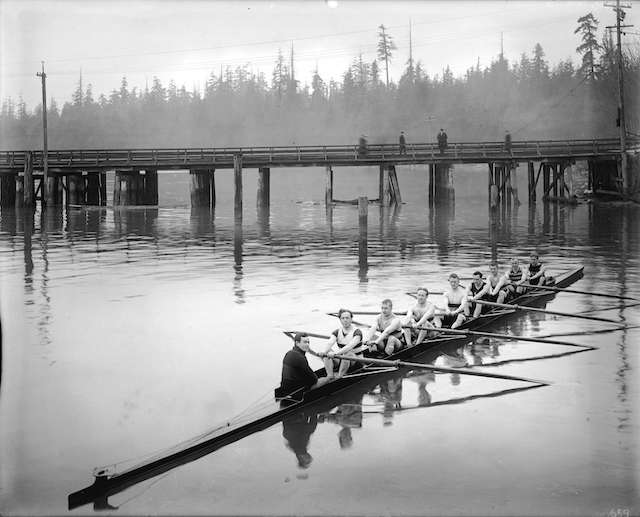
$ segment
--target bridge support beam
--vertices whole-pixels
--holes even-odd
[[[25,157],[24,172],[24,188],[23,192],[24,196],[24,207],[33,207],[35,204],[34,179],[33,178],[33,156],[32,152],[28,152]]]
[[[146,169],[143,177],[143,198],[141,204],[154,206],[158,205],[159,198],[158,197],[158,173],[157,169]]]
[[[100,205],[107,205],[107,172],[101,171],[99,175],[100,181],[100,185],[99,189],[100,193]]]
[[[0,206],[3,208],[11,207],[15,207],[16,203],[16,186],[17,174],[2,174],[0,177]]]
[[[270,204],[270,168],[266,167],[260,167],[258,171],[257,201],[257,205],[258,209],[265,209],[269,208]]]
[[[211,207],[215,205],[215,196],[214,175],[213,171],[206,169],[190,169],[191,183],[190,191],[191,195],[191,203],[192,207]]]
[[[325,204],[328,206],[333,203],[333,194],[334,178],[332,166],[326,166],[325,175]]]
[[[242,220],[243,212],[243,199],[242,166],[242,154],[236,153],[233,160],[234,162],[234,217],[236,220]]]
[[[381,206],[390,206],[391,202],[391,188],[389,176],[389,169],[387,166],[383,166],[382,175],[382,196],[380,200]]]
[[[535,175],[535,167],[533,162],[528,162],[528,196],[530,204],[535,204],[536,198],[536,187],[537,183]]]
[[[80,171],[66,175],[67,185],[67,205],[81,205],[85,203],[84,177]]]
[[[115,170],[113,202],[114,206],[149,205],[157,205],[158,179],[156,170],[145,171],[142,175],[140,170]]]
[[[94,206],[100,204],[100,175],[98,171],[94,171],[88,173],[85,177],[85,204]]]
[[[451,164],[430,164],[429,171],[429,192],[430,206],[448,203],[453,203],[455,200],[455,191],[453,185],[453,173]]]

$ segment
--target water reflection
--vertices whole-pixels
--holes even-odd
[[[234,221],[233,248],[234,263],[233,268],[235,273],[233,280],[233,290],[236,304],[241,304],[245,303],[245,292],[242,287],[243,269],[243,226],[241,217],[236,217]]]

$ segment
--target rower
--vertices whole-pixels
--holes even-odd
[[[467,309],[466,290],[459,285],[459,276],[455,273],[451,273],[448,278],[450,286],[443,294],[446,302],[446,311],[441,320],[443,326],[449,326],[453,329],[460,327],[465,322],[465,312]]]
[[[490,272],[487,278],[487,282],[490,287],[490,291],[486,299],[493,302],[504,303],[507,293],[505,286],[506,279],[504,275],[500,275],[498,271],[498,266],[495,262],[490,264]]]
[[[344,309],[340,309],[338,315],[341,325],[338,329],[334,330],[329,338],[325,352],[328,356],[323,359],[328,378],[334,377],[334,370],[337,370],[337,377],[341,377],[345,375],[352,363],[351,361],[338,359],[333,357],[332,349],[341,355],[354,356],[362,357],[362,352],[367,347],[362,346],[363,335],[360,329],[355,327],[352,323],[353,314],[350,310]],[[337,344],[337,351],[333,348]]]
[[[381,313],[378,317],[375,325],[370,328],[365,342],[368,343],[371,351],[384,351],[388,356],[402,348],[402,344],[401,340],[402,336],[402,320],[395,315],[392,310],[392,300],[386,299],[381,302]]]
[[[416,296],[417,300],[415,304],[410,307],[403,322],[404,327],[410,326],[411,328],[403,328],[403,332],[406,343],[408,347],[412,347],[412,338],[415,338],[415,345],[420,344],[425,338],[429,331],[419,327],[426,327],[430,329],[436,329],[435,318],[435,306],[427,300],[429,294],[427,288],[421,287],[417,289]]]
[[[330,380],[328,377],[318,377],[309,365],[305,354],[310,350],[309,336],[305,333],[296,333],[294,337],[294,347],[286,353],[283,360],[281,383],[278,393],[284,396],[290,395],[294,395],[296,399],[301,399],[302,392],[318,387],[326,383]]]
[[[526,280],[526,276],[524,272],[521,268],[517,257],[511,259],[511,269],[506,273],[504,278],[506,287],[507,297],[509,299],[513,298],[517,295],[525,294],[526,288],[522,285]]]
[[[473,274],[473,279],[467,290],[466,296],[467,298],[467,307],[465,311],[465,315],[469,315],[472,310],[472,318],[478,318],[485,306],[481,304],[475,303],[478,300],[487,300],[490,293],[490,287],[489,283],[484,281],[482,272],[476,270]]]
[[[531,253],[529,262],[528,269],[527,283],[534,285],[539,285],[544,286],[547,282],[546,269],[542,262],[539,261],[539,257],[537,253]]]

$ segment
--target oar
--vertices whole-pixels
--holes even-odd
[[[387,360],[370,358],[366,358],[354,356],[345,356],[338,354],[333,354],[333,358],[344,360],[357,362],[363,364],[371,364],[383,366],[389,366],[397,368],[402,367],[417,369],[426,369],[437,372],[444,373],[452,373],[516,381],[533,383],[531,384],[549,385],[550,383],[546,381],[542,381],[507,375],[482,372],[467,369],[439,367],[422,363],[416,363],[397,360]],[[310,350],[310,353],[319,357],[325,357],[328,355]]]
[[[590,320],[617,324],[621,324],[622,322],[605,318],[584,315],[573,313],[569,313],[544,309],[534,307],[515,305],[517,304],[507,304],[482,300],[481,299],[474,301],[479,304],[510,309],[538,312],[547,314],[571,317]]]
[[[535,342],[551,344],[555,344],[574,347],[597,349],[596,347],[558,340],[546,339],[534,337],[528,337],[479,331],[475,331],[463,329],[437,328],[420,327],[414,327],[420,330],[427,330],[454,334],[458,335],[475,336],[480,336],[512,340]],[[413,328],[410,326],[403,326],[403,328]]]
[[[618,305],[605,307],[603,308],[593,309],[585,311],[583,311],[579,314],[587,314],[591,313],[598,312],[613,310],[621,310],[638,306],[640,305],[640,301],[635,303]]]
[[[561,288],[550,286],[542,286],[525,283],[522,283],[517,285],[529,288],[545,290],[557,292],[564,292],[569,293],[582,294],[618,299],[630,300],[638,302],[639,300],[637,298],[626,296],[622,296],[610,294],[578,290],[575,289]]]

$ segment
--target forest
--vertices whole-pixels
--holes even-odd
[[[408,59],[401,77],[394,82],[386,73],[388,62],[401,57],[396,55],[392,37],[381,24],[378,34],[378,58],[369,63],[357,55],[339,80],[325,80],[316,72],[309,83],[302,84],[295,76],[295,58],[278,50],[271,75],[250,72],[248,65],[210,73],[203,91],[190,90],[171,81],[166,86],[156,77],[145,88],[131,87],[124,76],[119,87],[107,94],[98,94],[80,78],[69,100],[60,105],[53,97],[47,107],[49,149],[169,147],[205,147],[289,145],[335,145],[355,143],[361,134],[366,134],[370,143],[396,143],[400,130],[405,132],[408,143],[433,141],[439,128],[445,128],[451,142],[501,140],[507,129],[516,140],[598,138],[617,137],[618,53],[610,35],[597,39],[598,21],[590,13],[580,18],[575,33],[580,64],[569,59],[552,64],[547,61],[541,43],[534,43],[530,54],[523,53],[517,62],[510,62],[501,53],[486,67],[471,63],[464,76],[454,77],[449,67],[434,75],[429,75],[420,60]],[[30,108],[20,99],[3,98],[0,116],[0,146],[4,149],[42,149],[42,105]],[[624,46],[622,55],[627,122],[628,133],[638,135],[640,52],[637,47]]]

